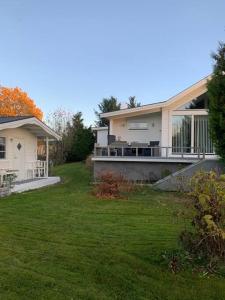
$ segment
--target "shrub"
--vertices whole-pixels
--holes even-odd
[[[93,169],[93,164],[94,166],[92,159],[93,155],[90,155],[86,158],[85,163],[86,168],[92,171]]]
[[[192,221],[193,231],[183,231],[180,237],[182,243],[185,249],[195,257],[205,260],[210,263],[216,260],[223,260],[225,263],[225,175],[220,175],[213,171],[209,172],[204,172],[200,171],[194,175],[191,180],[191,186],[192,190],[189,194],[192,200],[193,216]]]
[[[125,179],[122,175],[114,173],[115,172],[102,172],[98,178],[98,181],[94,188],[93,193],[93,194],[99,198],[106,198],[110,199],[117,198],[124,198],[124,196],[128,193],[132,192],[134,189],[134,184],[131,182]]]

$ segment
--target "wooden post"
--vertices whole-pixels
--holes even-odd
[[[46,174],[45,174],[47,178],[49,174],[49,139],[50,138],[46,137],[46,171],[45,169]]]

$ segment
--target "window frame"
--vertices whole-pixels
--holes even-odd
[[[194,118],[195,116],[199,116],[203,115],[208,116],[208,110],[206,109],[192,109],[190,110],[181,110],[183,111],[173,110],[171,113],[170,131],[170,138],[171,148],[172,146],[172,120],[173,116],[179,116],[190,115],[192,119],[191,132],[191,150],[192,148],[191,154],[195,154],[193,150],[195,145],[194,144]],[[212,155],[216,153],[212,152],[214,153],[209,152],[211,153],[206,153],[204,154],[208,154]],[[171,150],[172,153],[170,153],[174,155],[177,153],[173,153]]]
[[[3,154],[4,157],[1,157],[0,155],[0,160],[6,159],[6,137],[4,137],[0,136],[0,139],[3,139],[4,142],[3,147],[4,145],[4,150],[0,150],[0,153],[4,153]]]

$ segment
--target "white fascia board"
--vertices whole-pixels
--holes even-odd
[[[167,106],[177,101],[178,101],[188,94],[199,88],[206,86],[207,82],[207,81],[211,79],[212,75],[210,75],[202,79],[196,83],[184,90],[176,95],[172,97],[166,101],[166,106]],[[204,90],[207,91],[207,89]]]
[[[92,129],[91,127],[92,131],[101,131],[108,130],[108,127],[92,127]]]
[[[167,102],[160,102],[158,103],[141,106],[136,108],[126,109],[122,109],[117,111],[100,114],[101,119],[102,118],[119,117],[121,116],[135,114],[140,113],[144,113],[148,111],[151,112],[151,110],[155,110],[156,109],[160,110],[165,104]]]
[[[21,119],[23,120],[18,120],[10,122],[7,122],[0,124],[0,130],[17,128],[23,126],[23,125],[27,125],[31,124],[36,125],[40,127],[49,135],[53,137],[57,140],[61,140],[61,137],[49,127],[46,124],[34,117],[30,117],[32,118]]]
[[[100,114],[101,118],[118,118],[122,116],[128,116],[133,114],[148,113],[155,112],[156,109],[161,109],[170,105],[180,100],[185,96],[190,93],[199,88],[206,85],[207,81],[211,79],[213,75],[209,75],[204,78],[189,87],[176,95],[170,98],[166,101],[151,104],[138,107],[129,109],[122,109],[117,111]]]

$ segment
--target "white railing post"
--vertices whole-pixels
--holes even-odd
[[[50,138],[46,137],[46,167],[44,171],[45,172],[45,176],[48,177],[49,173],[48,175],[49,171],[49,167],[48,169],[49,165],[49,139]]]

